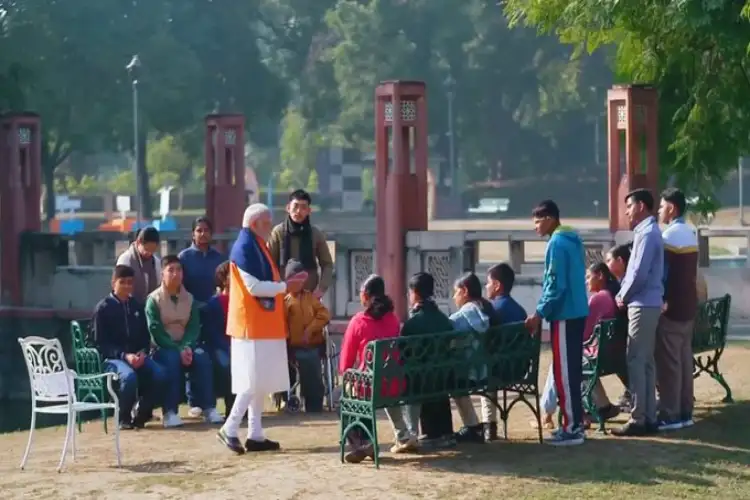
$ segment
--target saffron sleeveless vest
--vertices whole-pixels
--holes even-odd
[[[284,294],[279,294],[273,298],[256,298],[249,293],[241,274],[239,268],[235,262],[230,262],[229,289],[229,307],[227,321],[227,335],[237,339],[252,340],[285,340],[287,336],[287,331],[284,307]],[[264,255],[272,269],[272,281],[280,282],[280,275],[277,267],[271,258],[268,250],[265,245],[260,245]],[[267,306],[272,303],[272,307]]]

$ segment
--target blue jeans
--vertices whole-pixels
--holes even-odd
[[[220,349],[216,349],[210,353],[213,365],[215,385],[217,397],[224,398],[227,414],[231,409],[234,399],[231,389],[231,378],[230,355],[227,351]]]
[[[293,347],[291,350],[298,367],[299,380],[301,387],[300,393],[304,402],[306,412],[322,412],[325,389],[323,381],[322,365],[320,355],[320,350],[317,348],[309,348]]]
[[[210,357],[202,348],[196,348],[193,352],[193,358],[190,366],[184,368],[182,364],[179,350],[159,348],[154,355],[155,360],[164,367],[166,374],[166,384],[163,408],[167,412],[177,413],[183,392],[185,377],[187,372],[191,385],[191,391],[195,405],[205,410],[215,407],[215,399],[213,385],[213,369]]]
[[[218,397],[224,398],[228,411],[232,408],[230,401],[233,401],[233,396],[231,392],[231,385],[230,356],[228,352],[221,349],[216,349],[209,352],[214,370],[214,376],[216,395]],[[194,401],[191,387],[190,380],[186,380],[186,396],[188,404],[191,408],[197,406]]]
[[[136,370],[125,361],[117,359],[106,359],[104,363],[104,371],[116,373],[119,379],[119,384],[118,394],[121,420],[126,421],[130,419],[132,410],[136,400],[136,394],[140,395],[139,408],[139,415],[145,418],[150,417],[153,408],[162,404],[166,379],[166,373],[163,367],[148,356],[143,365]]]

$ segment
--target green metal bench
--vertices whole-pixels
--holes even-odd
[[[349,369],[343,376],[343,393],[341,401],[340,448],[342,463],[344,459],[346,439],[350,432],[358,430],[368,437],[373,444],[375,464],[379,468],[379,447],[376,422],[376,410],[408,404],[417,404],[440,398],[479,395],[486,397],[498,408],[503,424],[503,430],[506,440],[509,411],[521,401],[533,412],[538,424],[540,443],[542,435],[539,401],[538,379],[541,332],[530,334],[522,322],[493,328],[484,333],[451,332],[387,339],[371,342],[365,348],[365,370]]]
[[[74,320],[70,323],[75,369],[76,373],[80,376],[98,375],[102,373],[102,363],[100,355],[97,349],[87,344],[86,335],[90,325],[90,320]],[[78,378],[76,382],[76,398],[81,402],[105,403],[108,399],[105,378]],[[107,418],[107,410],[100,410],[105,432],[108,433]],[[77,420],[79,432],[82,432],[82,421],[79,413]]]
[[[601,420],[592,396],[592,392],[597,382],[604,376],[616,374],[621,370],[626,370],[627,323],[616,320],[608,320],[598,323],[591,337],[584,345],[583,373],[584,383],[582,394],[584,408],[598,424],[600,431],[605,432],[605,422]],[[726,346],[731,296],[727,294],[720,298],[710,299],[700,305],[696,318],[692,340],[692,347],[695,379],[703,373],[707,373],[725,389],[726,395],[722,402],[733,402],[731,390],[719,369],[718,364]],[[599,344],[597,355],[591,356],[587,355],[584,348]]]
[[[620,373],[627,369],[626,351],[627,337],[627,322],[613,319],[602,321],[596,325],[594,331],[589,339],[584,344],[582,372],[583,377],[582,400],[584,409],[598,425],[598,430],[606,433],[604,420],[600,418],[599,413],[593,398],[593,390],[603,377]],[[595,345],[596,349],[594,356],[588,353]]]
[[[697,378],[705,372],[725,389],[726,394],[722,401],[728,403],[733,402],[731,389],[719,369],[719,362],[726,346],[727,338],[729,313],[731,304],[731,296],[728,294],[720,298],[710,299],[700,305],[698,314],[695,323],[692,344],[694,370],[693,377]]]

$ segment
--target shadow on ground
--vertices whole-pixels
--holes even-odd
[[[459,450],[437,454],[397,457],[383,456],[380,462],[384,465],[404,466],[409,464],[420,468],[479,475],[505,475],[564,484],[589,483],[626,483],[636,485],[648,485],[671,481],[703,487],[714,486],[711,476],[743,481],[750,481],[750,429],[746,424],[750,419],[750,401],[740,401],[733,404],[700,408],[697,412],[696,424],[693,428],[661,434],[652,438],[618,438],[590,433],[591,438],[583,446],[564,448],[541,446],[535,441],[504,441],[483,445],[462,446]],[[743,468],[748,472],[737,472]]]
[[[132,464],[124,465],[119,468],[130,472],[141,473],[161,474],[165,473],[180,474],[191,474],[195,471],[186,467],[188,462],[184,461],[150,461],[137,464]]]

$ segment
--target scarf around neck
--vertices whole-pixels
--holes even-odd
[[[312,227],[308,217],[301,223],[297,223],[292,220],[290,216],[287,216],[284,226],[283,233],[283,239],[280,251],[280,268],[284,268],[289,260],[292,258],[290,245],[292,236],[299,237],[298,259],[302,264],[305,269],[309,271],[317,268],[317,264],[315,260],[313,244]]]
[[[264,243],[258,239],[254,233],[248,228],[242,228],[232,248],[230,255],[230,261],[234,262],[241,270],[261,281],[273,281],[273,271],[270,261],[261,247]]]

